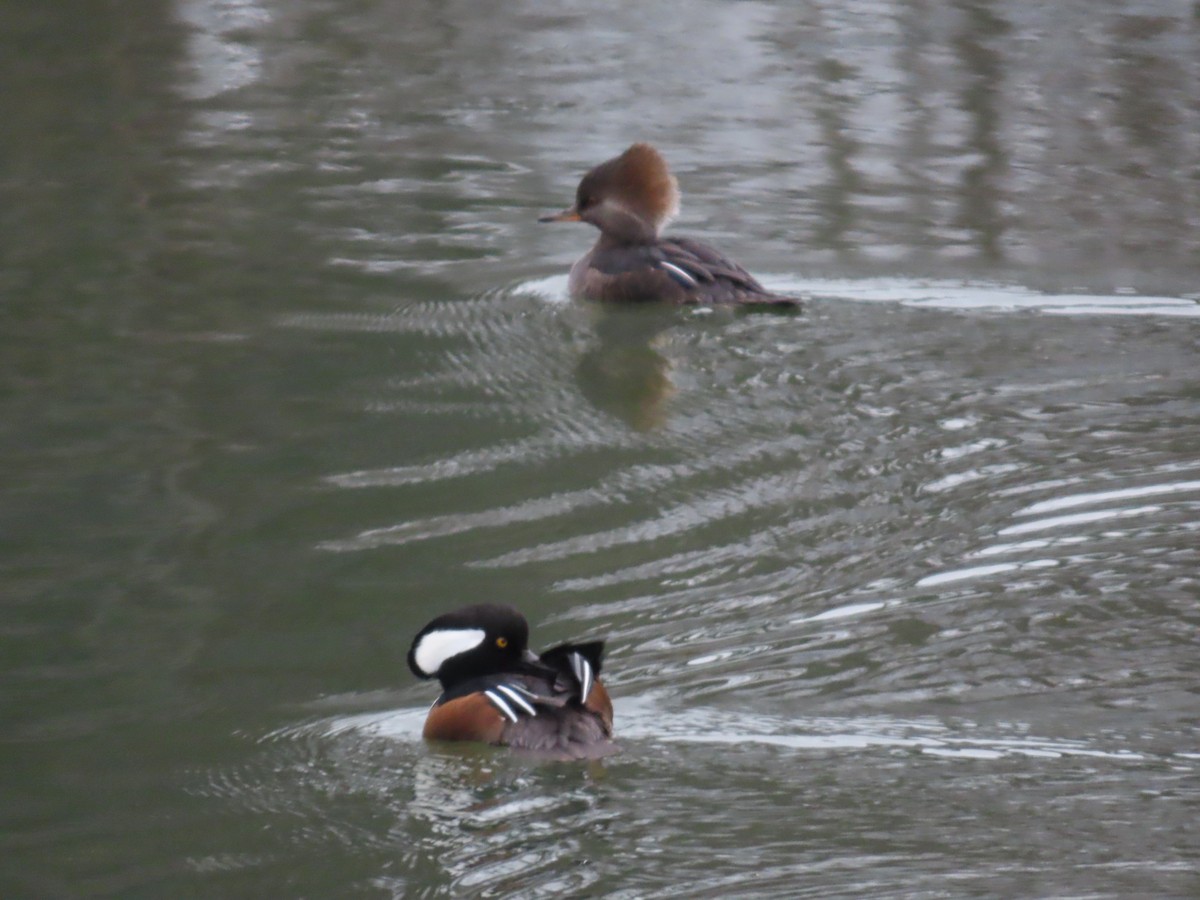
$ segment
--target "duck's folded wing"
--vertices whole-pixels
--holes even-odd
[[[725,257],[714,248],[700,241],[683,237],[674,237],[661,240],[656,249],[662,254],[658,264],[670,274],[691,279],[693,284],[702,283],[726,283],[737,289],[754,293],[767,293],[760,283],[744,268]]]
[[[586,702],[596,682],[601,670],[604,645],[603,641],[560,645],[543,652],[539,658],[541,663],[556,673],[554,688],[556,692],[564,692],[572,696],[582,704]]]
[[[611,740],[611,705],[607,693],[595,678],[592,664],[585,655],[568,647],[566,665],[580,669],[581,682],[572,684],[566,690],[558,677],[552,683],[530,679],[521,684],[511,682],[496,686],[492,691],[506,701],[512,698],[507,689],[518,696],[533,709],[533,714],[521,703],[512,708],[517,714],[515,719],[505,718],[501,742],[515,749],[559,759],[600,757],[611,753],[615,748]],[[580,703],[579,692],[585,686],[591,695],[592,703]],[[602,699],[608,713],[592,708],[596,699]],[[600,658],[596,649],[596,664]]]
[[[596,713],[576,707],[558,709],[546,709],[536,717],[523,716],[515,723],[505,723],[502,742],[514,749],[548,757],[561,759],[601,757],[612,753],[616,748],[612,741],[609,729]]]
[[[469,692],[441,699],[432,708],[426,722],[424,737],[435,740],[465,740],[504,745],[550,758],[590,758],[606,755],[616,749],[611,740],[611,704],[600,682],[588,680],[591,702],[581,706],[578,697],[579,686],[562,689],[557,679],[519,675],[480,679],[472,683]],[[591,664],[576,654],[590,670]]]
[[[539,706],[563,705],[555,702],[555,697],[541,695],[516,682],[499,682],[483,691],[484,696],[507,721],[515,723],[523,716],[537,717]]]

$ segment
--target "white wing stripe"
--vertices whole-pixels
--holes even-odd
[[[488,690],[483,693],[501,713],[513,723],[517,722],[519,717],[507,703],[494,690]]]
[[[695,286],[699,283],[692,275],[682,268],[672,263],[665,261],[660,261],[658,265],[672,273],[686,286]]]
[[[579,653],[574,652],[569,655],[569,660],[580,687],[580,701],[585,703],[590,693],[594,678],[592,667],[589,661]]]
[[[526,712],[531,716],[537,716],[537,709],[523,696],[521,689],[506,685],[499,685],[495,689],[503,694],[515,704]]]

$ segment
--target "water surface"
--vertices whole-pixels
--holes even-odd
[[[114,9],[2,3],[4,114],[0,361],[2,757],[0,891],[5,897],[198,896],[1195,896],[1200,859],[1197,626],[1200,622],[1200,160],[1196,15],[1185,3],[1097,10],[1093,5],[703,3],[620,8],[513,3],[485,18],[472,4],[144,3]],[[542,642],[602,636],[623,754],[594,766],[538,765],[484,748],[429,748],[418,737],[433,688],[413,682],[402,660],[412,634],[434,614],[481,599],[519,605]],[[569,200],[580,172],[639,138],[655,141],[677,168],[686,204],[676,229],[718,243],[777,289],[806,297],[803,315],[740,315],[718,310],[598,310],[565,298],[566,269],[592,238],[586,229],[534,224]]]

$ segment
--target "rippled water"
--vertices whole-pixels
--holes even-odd
[[[628,8],[515,4],[487,19],[459,4],[361,6],[159,3],[81,16],[60,5],[0,6],[7,90],[0,364],[2,757],[0,894],[7,896],[402,896],[1193,897],[1199,889],[1200,293],[1195,20],[1188,8],[1010,5],[707,3]],[[593,765],[536,764],[485,748],[429,747],[418,736],[434,688],[413,682],[402,659],[413,632],[443,609],[486,598],[522,607],[539,643],[604,637],[621,754]],[[654,139],[678,168],[686,203],[678,229],[725,246],[773,288],[807,298],[803,314],[598,309],[566,299],[566,269],[592,235],[533,221],[568,200],[579,172],[636,138]]]

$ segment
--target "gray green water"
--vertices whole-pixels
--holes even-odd
[[[431,896],[1192,897],[1200,890],[1200,366],[1200,18],[1189,4],[814,3],[513,4],[326,2],[0,3],[0,723],[0,897],[420,897]],[[427,748],[417,735],[433,690],[412,680],[402,660],[412,633],[443,609],[482,599],[518,604],[542,642],[603,636],[623,754],[596,766],[536,765],[486,749]],[[804,316],[593,311],[565,299],[565,270],[592,235],[533,223],[568,200],[579,172],[637,139],[653,140],[676,166],[685,196],[678,230],[716,242],[773,286],[811,297]]]

